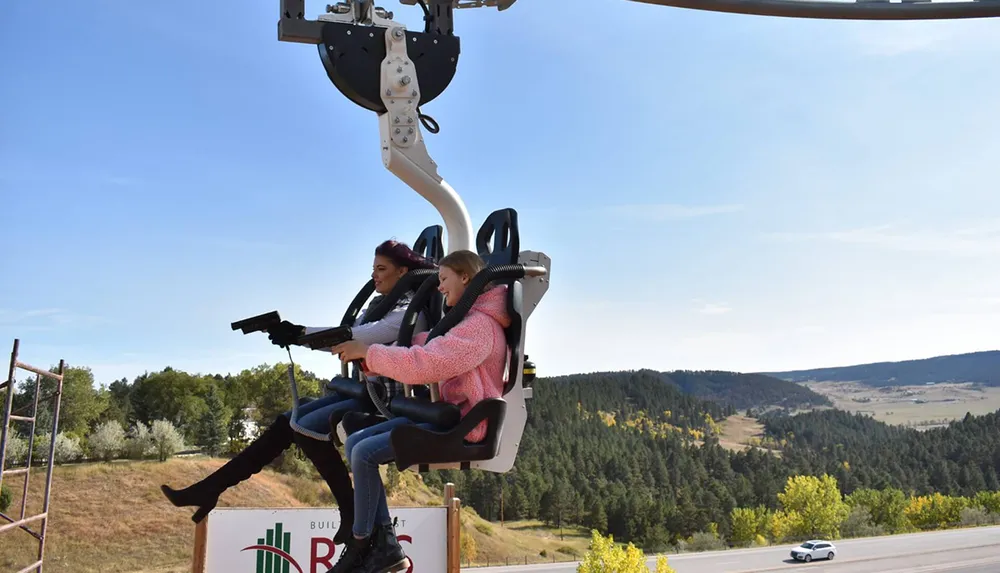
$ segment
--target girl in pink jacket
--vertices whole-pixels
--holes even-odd
[[[362,359],[367,370],[393,379],[404,384],[426,384],[438,382],[442,400],[458,406],[463,417],[481,400],[501,397],[509,352],[504,329],[511,323],[506,308],[506,286],[495,286],[483,292],[463,319],[445,334],[426,343],[428,333],[417,334],[410,347],[365,344],[355,341],[346,342],[331,349],[345,361]],[[432,425],[397,417],[349,435],[345,444],[346,456],[353,472],[355,491],[354,533],[339,561],[328,573],[394,573],[408,569],[410,564],[395,536],[378,467],[395,459],[389,437],[392,429],[400,425],[411,424],[434,430]],[[450,308],[456,305],[472,278],[486,265],[478,255],[470,251],[456,251],[439,261],[439,289]],[[472,443],[479,442],[485,438],[487,423],[484,419],[464,438]]]

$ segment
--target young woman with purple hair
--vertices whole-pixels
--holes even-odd
[[[174,506],[199,506],[192,519],[198,523],[216,506],[219,496],[230,487],[250,478],[294,443],[308,456],[330,488],[337,502],[341,518],[340,527],[333,539],[339,545],[349,540],[354,519],[354,495],[352,483],[343,459],[332,442],[315,439],[293,431],[290,425],[291,410],[280,415],[259,437],[227,463],[202,480],[184,489],[175,490],[166,485],[160,485],[164,494]],[[380,302],[409,270],[436,268],[436,264],[416,253],[404,243],[388,240],[376,247],[371,277],[378,295],[358,317],[352,329],[352,339],[367,344],[392,344],[396,341],[405,311],[415,293],[411,290],[402,296],[392,309],[380,320],[360,325],[366,313]],[[327,435],[330,431],[329,418],[335,412],[361,409],[360,401],[334,394],[299,404],[298,424],[309,431]],[[281,346],[292,344],[301,335],[324,329],[329,327],[306,327],[286,322],[269,332],[273,344]],[[426,318],[419,314],[414,334],[427,330]]]

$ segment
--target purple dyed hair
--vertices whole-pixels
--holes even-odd
[[[437,268],[436,264],[430,260],[412,250],[407,244],[393,240],[387,240],[376,247],[375,254],[387,258],[395,265],[399,267],[405,267],[410,270],[421,269],[432,269]]]

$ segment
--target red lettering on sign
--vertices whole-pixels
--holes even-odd
[[[317,566],[321,565],[328,569],[333,567],[333,561],[336,551],[336,547],[331,539],[322,537],[315,537],[311,539],[310,573],[317,573]],[[411,535],[398,535],[397,540],[401,542],[405,542],[412,545],[413,541]],[[410,566],[405,573],[413,573],[414,567],[413,556],[407,555],[410,560]],[[325,555],[319,555],[318,550],[321,545],[326,547],[326,551]]]
[[[322,564],[327,570],[333,567],[332,560],[336,552],[336,548],[332,539],[321,537],[313,537],[311,541],[310,573],[316,573],[316,567]],[[322,556],[318,555],[318,549],[320,545],[326,545],[326,554]]]

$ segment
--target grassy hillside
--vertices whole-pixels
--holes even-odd
[[[941,356],[923,359],[893,362],[883,362],[848,366],[820,368],[805,370],[763,373],[766,375],[794,382],[817,381],[846,382],[857,382],[873,386],[901,386],[948,382],[976,382],[991,386],[1000,386],[1000,351],[985,351],[964,354]]]
[[[699,398],[730,405],[739,410],[754,409],[767,409],[772,406],[791,409],[833,405],[828,398],[806,387],[784,380],[761,374],[745,374],[717,371],[675,371],[663,373],[666,380],[686,393]]]
[[[159,492],[159,483],[178,485],[194,482],[224,463],[219,459],[193,458],[164,462],[120,462],[108,464],[85,464],[56,467],[53,478],[52,513],[47,542],[45,568],[47,572],[185,573],[189,571],[194,531],[190,509],[172,507]],[[472,538],[477,551],[473,563],[523,562],[544,562],[572,560],[585,552],[589,538],[581,529],[565,528],[565,538],[535,522],[508,522],[505,527],[484,521],[468,507],[463,514],[463,536]],[[267,469],[226,492],[220,500],[220,507],[300,507],[325,505],[333,500],[322,482],[284,475]],[[25,532],[17,530],[0,534],[0,571],[16,571],[32,562],[37,545]],[[414,472],[403,472],[401,488],[390,499],[390,506],[440,504],[441,494],[426,487]],[[38,470],[32,474],[28,512],[40,511],[44,473]],[[22,479],[6,478],[5,483],[16,495],[9,514],[19,510]]]

